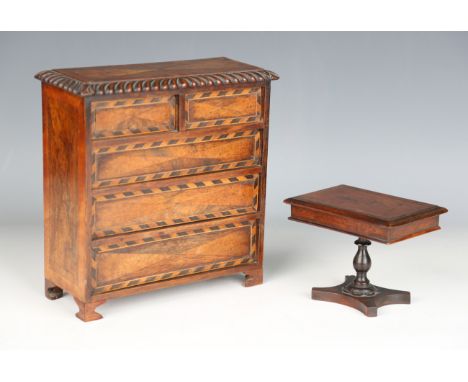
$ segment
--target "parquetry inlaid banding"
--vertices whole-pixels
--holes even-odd
[[[94,195],[94,201],[106,201],[134,197],[151,194],[165,192],[172,192],[176,191],[214,186],[233,183],[243,182],[256,179],[258,176],[251,174],[247,174],[247,175],[208,180],[202,180],[195,182],[182,183],[174,185],[165,186],[153,188],[142,188],[138,190],[106,194],[102,195]]]
[[[222,87],[232,85],[247,84],[251,84],[255,85],[268,83],[279,78],[274,72],[266,70],[261,70],[241,71],[208,75],[196,75],[166,78],[156,78],[141,80],[124,80],[93,82],[87,82],[74,78],[68,76],[56,70],[47,70],[36,74],[35,77],[44,83],[52,85],[74,94],[82,96],[123,94],[153,91],[164,91],[178,89],[196,89],[216,87]]]
[[[106,237],[126,233],[187,223],[190,223],[213,219],[231,217],[256,213],[258,209],[258,199],[259,177],[256,173],[233,177],[198,181],[154,188],[142,188],[138,190],[130,191],[125,191],[118,193],[113,193],[102,195],[96,195],[93,197],[92,212],[94,222],[96,218],[96,202],[110,202],[116,200],[136,197],[160,193],[172,192],[191,189],[225,185],[242,182],[253,181],[253,197],[250,206],[232,209],[216,212],[212,212],[184,217],[180,217],[162,220],[149,220],[141,223],[103,229],[98,229],[94,231],[94,237]]]
[[[175,95],[162,95],[153,97],[137,98],[131,98],[103,101],[95,101],[90,103],[92,138],[97,139],[146,134],[162,132],[176,132],[176,126],[177,104]],[[114,116],[117,113],[128,120],[120,120]],[[143,112],[149,113],[146,120],[142,119]],[[103,120],[97,118],[103,114],[107,115]],[[159,116],[165,115],[164,119]],[[111,121],[108,119],[113,116]]]
[[[258,130],[247,130],[225,134],[216,134],[199,137],[191,137],[175,140],[160,141],[160,140],[121,145],[103,146],[99,145],[93,149],[91,178],[94,187],[105,187],[122,185],[184,176],[219,171],[252,167],[261,165],[261,132]],[[142,171],[141,173],[130,176],[112,177],[101,177],[98,168],[101,158],[105,158],[106,155],[114,153],[123,153],[131,151],[148,150],[164,147],[171,147],[209,142],[231,141],[235,139],[250,138],[252,136],[254,140],[254,148],[250,158],[228,162],[193,167],[181,168],[177,168],[173,170],[146,173]]]
[[[189,144],[212,141],[233,139],[234,138],[247,137],[255,135],[256,130],[252,129],[253,130],[248,130],[230,133],[220,133],[196,137],[178,138],[167,140],[155,139],[144,143],[126,144],[119,145],[99,146],[94,149],[95,154],[100,154],[118,152],[142,149],[164,147],[169,146]]]
[[[101,253],[118,249],[141,245],[153,242],[154,241],[161,241],[183,236],[189,236],[218,231],[251,225],[251,221],[247,220],[237,222],[223,223],[209,226],[205,228],[186,228],[175,231],[169,234],[167,232],[153,231],[148,233],[139,239],[135,240],[116,242],[110,242],[110,244],[97,246],[93,244],[92,248],[95,253]]]
[[[232,222],[224,224],[216,224],[202,228],[184,228],[180,230],[169,233],[159,232],[152,233],[139,239],[136,239],[125,242],[113,243],[93,247],[93,255],[91,259],[91,268],[92,284],[94,288],[93,294],[98,294],[112,291],[166,280],[193,274],[242,265],[254,264],[256,260],[257,236],[257,224],[255,220],[244,220],[237,222]],[[238,259],[217,262],[183,269],[171,272],[166,272],[145,277],[138,278],[116,283],[98,286],[97,275],[97,258],[100,254],[111,251],[129,247],[135,247],[153,243],[154,242],[175,239],[181,237],[205,234],[239,228],[250,226],[250,246],[249,255]]]
[[[173,272],[170,272],[124,282],[96,287],[94,290],[94,294],[99,294],[112,291],[141,285],[161,281],[198,273],[242,265],[254,264],[257,261],[249,256],[244,258],[216,263],[205,266],[194,267]]]
[[[251,88],[231,89],[222,91],[204,92],[190,93],[185,96],[185,128],[188,130],[210,127],[215,127],[251,123],[256,123],[262,121],[262,92],[260,88]],[[219,105],[219,109],[221,113],[214,118],[207,113],[199,111],[203,116],[200,121],[200,116],[194,117],[191,111],[194,106],[201,101],[203,103],[216,104],[220,102],[226,102],[224,106]],[[246,98],[245,103],[239,103],[241,98]],[[221,112],[226,109],[225,113]]]
[[[246,94],[255,93],[259,91],[260,88],[254,87],[252,88],[248,88],[230,89],[217,91],[207,92],[190,93],[186,95],[186,100],[191,100],[207,98],[221,97]]]

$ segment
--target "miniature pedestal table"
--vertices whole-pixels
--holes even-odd
[[[359,310],[367,316],[372,317],[377,316],[377,309],[382,306],[392,304],[410,304],[410,292],[388,289],[376,286],[370,283],[367,277],[367,273],[371,266],[371,260],[367,248],[373,240],[386,244],[390,244],[440,229],[439,224],[439,215],[445,213],[447,209],[434,205],[344,185],[333,187],[287,199],[284,202],[291,205],[291,220],[318,226],[357,236],[356,244],[359,248],[352,262],[357,276],[346,276],[344,283],[337,286],[325,288],[312,288],[312,299],[338,303],[352,307]]]

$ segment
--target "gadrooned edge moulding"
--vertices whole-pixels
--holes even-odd
[[[47,70],[38,73],[34,77],[45,83],[51,85],[80,96],[107,95],[133,93],[151,91],[160,91],[182,89],[192,89],[223,86],[253,83],[263,83],[279,79],[279,76],[273,72],[266,70],[243,71],[217,74],[198,75],[164,78],[123,80],[96,82],[84,82],[66,75],[56,70]]]

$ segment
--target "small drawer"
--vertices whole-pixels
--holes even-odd
[[[175,227],[159,230],[152,230],[141,233],[121,236],[93,241],[92,272],[94,293],[101,293],[175,278],[203,272],[255,263],[257,250],[257,223],[255,219],[250,218],[231,218],[213,222],[192,224],[188,226]]]
[[[112,137],[127,136],[164,132],[171,132],[177,130],[176,124],[177,104],[175,96],[167,96],[162,95],[139,98],[116,99],[107,101],[95,101],[91,102],[91,125],[92,137],[95,139]]]
[[[135,231],[212,219],[253,213],[257,212],[258,202],[259,168],[249,170],[221,172],[207,175],[165,180],[161,181],[95,190],[93,198],[93,207],[94,237],[102,237]]]
[[[257,129],[231,132],[220,132],[213,134],[188,133],[175,135],[172,139],[158,139],[154,136],[135,139],[128,139],[124,142],[114,143],[115,140],[96,141],[93,146],[92,176],[94,188],[128,184],[189,175],[256,166],[261,164],[261,134]]]
[[[185,96],[185,127],[187,130],[207,127],[233,125],[249,123],[257,123],[262,121],[262,115],[261,88],[242,88],[240,89],[232,89],[219,91],[190,93]]]

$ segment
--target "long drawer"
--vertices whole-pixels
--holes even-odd
[[[94,293],[101,293],[203,272],[242,265],[251,264],[256,261],[257,247],[257,221],[251,217],[222,219],[215,222],[198,223],[189,225],[120,236],[92,241],[93,251],[92,269]]]
[[[148,229],[198,221],[247,214],[256,212],[258,207],[259,177],[260,169],[251,169],[220,172],[211,174],[171,179],[95,190],[93,194],[93,237],[101,237]]]
[[[201,133],[197,131],[161,136],[151,136],[97,141],[93,142],[92,180],[94,188],[130,184],[168,178],[256,166],[261,165],[261,131],[253,128],[235,129],[224,129],[220,131]]]

